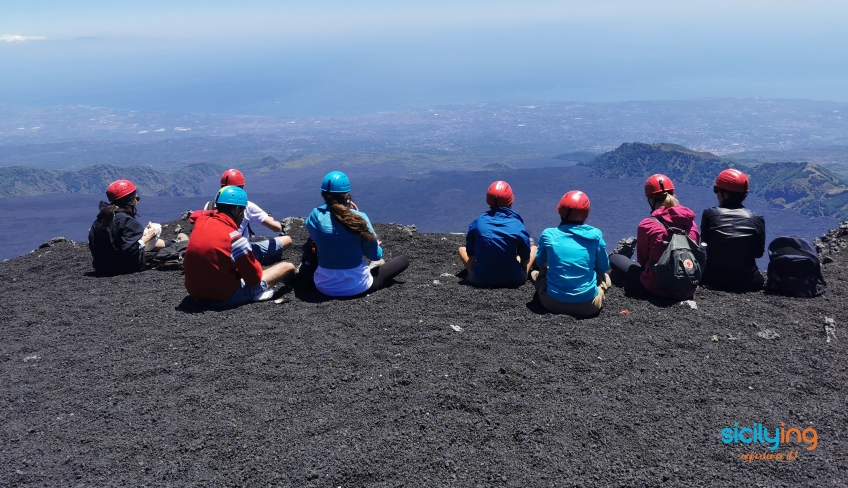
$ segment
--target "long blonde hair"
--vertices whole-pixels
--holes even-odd
[[[664,193],[653,195],[650,197],[652,200],[652,207],[655,211],[658,207],[659,209],[658,205],[665,208],[670,208],[679,205],[680,203],[676,197],[672,193],[664,192]],[[664,194],[665,195],[664,199],[660,202],[659,198]]]

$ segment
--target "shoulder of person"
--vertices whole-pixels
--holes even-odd
[[[313,209],[308,216],[306,220],[313,219],[318,217],[324,213],[328,212],[327,211],[326,207],[321,206],[323,207],[319,207],[313,208]]]
[[[510,214],[508,214],[510,218],[514,221],[514,225],[518,225],[523,228],[525,226],[523,218],[517,212],[513,212]]]
[[[128,213],[118,211],[115,215],[113,221],[120,226],[124,226],[132,228],[142,228],[146,227],[139,221],[134,217]]]
[[[656,226],[662,226],[662,224],[656,220],[660,217],[650,216],[642,219],[637,227],[644,228],[652,228]]]
[[[352,212],[361,217],[367,221],[370,222],[370,221],[366,213],[362,211],[354,209],[350,209],[351,211]]]
[[[544,239],[549,240],[562,231],[557,227],[550,227],[552,228],[547,228],[543,230],[540,234],[539,239],[540,241]]]
[[[586,237],[596,240],[600,240],[603,238],[603,234],[601,230],[588,224],[584,224],[580,226],[583,228],[583,232],[585,233]]]
[[[715,206],[707,208],[702,211],[702,217],[710,217],[716,214],[721,212],[721,207]]]

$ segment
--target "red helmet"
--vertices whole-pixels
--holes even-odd
[[[645,195],[648,196],[665,192],[673,193],[675,188],[670,178],[662,174],[654,174],[648,178],[645,184]]]
[[[590,201],[588,197],[584,192],[578,190],[574,190],[567,193],[562,197],[557,206],[557,211],[564,220],[575,222],[582,222],[588,218],[590,210]]]
[[[488,205],[492,207],[503,206],[510,207],[514,200],[514,194],[509,184],[504,181],[496,181],[490,185],[487,191],[486,201]]]
[[[235,169],[229,169],[224,172],[221,178],[221,186],[238,186],[240,187],[245,185],[245,181],[244,176],[239,170]]]
[[[108,186],[106,193],[110,203],[121,199],[137,191],[136,187],[130,180],[117,180]]]
[[[733,169],[728,169],[720,172],[715,181],[715,186],[721,189],[729,192],[748,193],[749,189],[749,182],[747,176],[739,170]]]

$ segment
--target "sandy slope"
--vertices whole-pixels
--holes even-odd
[[[284,304],[260,303],[222,312],[199,311],[186,302],[181,273],[152,271],[112,278],[92,278],[86,246],[61,244],[0,264],[3,316],[0,326],[0,485],[103,485],[478,486],[654,486],[846,486],[848,475],[845,326],[846,260],[840,255],[825,268],[830,290],[816,299],[787,299],[761,294],[735,295],[701,289],[696,296],[697,309],[635,300],[614,289],[600,316],[585,320],[542,313],[529,283],[517,289],[481,290],[460,284],[455,250],[463,236],[430,234],[407,235],[392,225],[376,226],[389,255],[406,254],[412,263],[396,285],[363,299],[327,302],[308,290],[286,293]],[[722,444],[720,431],[735,424],[815,428],[818,447],[808,452],[806,443],[781,446],[777,452],[801,449],[797,461],[742,461],[740,454],[767,452],[766,444]],[[835,319],[836,337],[827,340],[824,317]],[[300,244],[306,234],[300,225],[291,232]]]

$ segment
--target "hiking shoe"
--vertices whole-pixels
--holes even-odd
[[[628,238],[624,238],[620,240],[616,248],[612,251],[611,255],[614,254],[620,254],[632,259],[635,250],[636,244],[636,238],[632,237]]]
[[[271,299],[275,295],[278,290],[274,287],[270,287],[264,291],[253,300],[256,301],[266,301]]]
[[[179,233],[176,237],[175,241],[178,242],[188,241],[189,237],[184,233]]]

